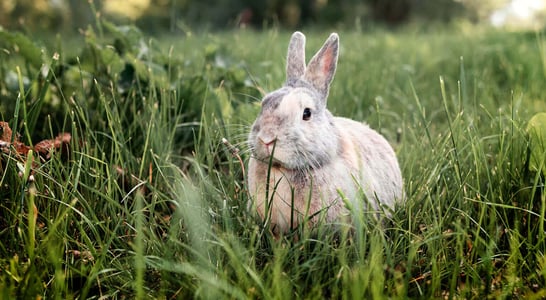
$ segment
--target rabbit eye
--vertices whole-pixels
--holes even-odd
[[[303,112],[303,116],[302,118],[303,120],[308,121],[311,117],[311,109],[309,108],[305,108]]]

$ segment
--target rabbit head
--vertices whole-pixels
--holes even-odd
[[[272,164],[287,169],[296,170],[315,169],[319,168],[331,161],[335,157],[339,147],[338,134],[332,114],[327,110],[326,105],[330,84],[334,76],[337,64],[339,44],[338,35],[333,32],[306,67],[305,60],[305,36],[299,32],[295,32],[291,38],[288,49],[286,71],[287,79],[283,87],[268,94],[263,98],[261,111],[251,130],[249,137],[250,148],[255,159],[267,162],[271,159]]]

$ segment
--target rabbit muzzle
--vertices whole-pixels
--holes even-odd
[[[275,147],[276,139],[277,141],[276,137],[272,138],[266,138],[258,137],[258,141],[262,144],[267,155],[267,156],[271,156],[273,153]]]

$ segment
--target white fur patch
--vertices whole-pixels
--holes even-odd
[[[310,108],[312,111],[316,109],[316,104],[309,94],[305,92],[301,89],[295,89],[285,96],[281,102],[278,109],[280,114],[286,116],[293,115],[296,120],[301,120],[302,114],[304,108]]]

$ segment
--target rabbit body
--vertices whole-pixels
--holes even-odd
[[[252,127],[248,140],[252,154],[249,161],[248,186],[252,199],[251,203],[263,220],[268,219],[274,232],[287,232],[304,222],[312,226],[320,220],[331,222],[339,221],[352,213],[360,213],[368,209],[378,210],[381,205],[393,210],[396,201],[403,198],[401,172],[393,149],[381,135],[366,125],[349,119],[333,116],[326,108],[329,86],[336,69],[339,44],[337,34],[332,34],[306,67],[304,53],[305,37],[299,32],[295,32],[290,41],[287,62],[287,81],[284,87],[266,95],[262,101],[262,110]]]

